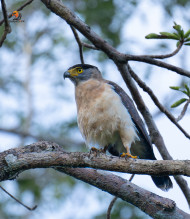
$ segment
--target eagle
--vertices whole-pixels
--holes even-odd
[[[156,160],[153,150],[151,141],[144,124],[138,113],[132,100],[120,86],[111,81],[105,80],[97,67],[87,64],[78,64],[69,68],[64,74],[64,79],[69,78],[73,83],[75,87],[75,97],[77,108],[77,120],[80,131],[85,140],[87,146],[94,150],[95,146],[99,146],[103,151],[107,151],[114,156],[123,156],[133,158]],[[156,186],[164,191],[167,191],[173,187],[171,179],[167,176],[151,176]]]

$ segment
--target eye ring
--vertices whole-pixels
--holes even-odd
[[[83,71],[83,69],[79,68],[81,69],[77,69],[77,71],[78,73],[82,73]]]

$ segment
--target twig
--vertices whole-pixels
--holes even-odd
[[[179,122],[184,116],[187,110],[188,106],[190,103],[190,97],[189,99],[185,104],[183,109],[181,113],[178,117],[177,119],[176,117],[176,121]]]
[[[30,0],[28,1],[21,6],[17,9],[16,10],[16,11],[20,11],[32,2],[34,0]],[[0,27],[4,22],[5,21],[3,18],[0,22]],[[8,16],[8,18],[11,18],[12,17],[12,13],[9,13]]]
[[[31,208],[32,207],[29,207],[23,203],[11,194],[1,186],[0,187],[1,189],[13,199],[20,204],[26,208],[31,211],[35,210],[37,207],[37,205],[35,205],[35,206]]]
[[[179,52],[182,47],[184,42],[182,41],[181,41],[176,49],[171,53],[164,55],[145,55],[141,57],[154,58],[159,59],[163,59],[171,57],[175,55]]]
[[[190,139],[190,135],[178,124],[174,116],[160,103],[158,99],[150,88],[150,87],[147,86],[137,75],[131,68],[129,65],[129,71],[131,75],[141,88],[146,92],[147,92],[155,104],[160,110],[162,112],[169,118],[172,123],[176,125],[185,136]]]
[[[0,48],[4,42],[6,38],[7,34],[11,32],[11,28],[9,24],[7,14],[6,5],[4,1],[5,0],[1,0],[3,15],[5,23],[4,33],[3,34],[0,41]]]
[[[82,43],[79,37],[77,32],[73,26],[71,24],[70,26],[72,31],[74,35],[79,47],[80,59],[82,64],[84,64],[84,61],[82,48],[82,46],[83,48]]]
[[[101,50],[98,48],[93,45],[82,42],[82,46],[88,48],[95,50]]]
[[[115,203],[118,197],[115,196],[110,203],[107,211],[107,215],[106,218],[109,219],[111,218],[111,211],[113,207],[113,206]]]
[[[110,219],[111,217],[111,211],[113,207],[113,206],[115,203],[118,197],[115,196],[110,203],[107,211],[107,219]],[[132,174],[129,180],[131,182],[135,175],[136,174]]]
[[[173,71],[179,74],[190,78],[190,72],[179,67],[177,67],[173,65],[169,64],[159,60],[154,59],[149,57],[144,56],[140,56],[128,55],[129,54],[125,55],[125,60],[128,61],[136,61],[143,62],[163,68]]]

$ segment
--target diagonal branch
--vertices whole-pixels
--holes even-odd
[[[152,141],[157,147],[163,159],[168,160],[173,160],[167,149],[163,139],[153,119],[151,114],[145,104],[134,82],[131,77],[130,73],[129,72],[129,65],[123,64],[118,63],[117,65],[120,72],[126,84],[130,91],[139,111],[140,111],[144,118],[148,127],[149,131]],[[190,190],[186,181],[182,176],[174,176],[174,177],[176,181],[183,193],[187,201],[189,206],[190,206]]]
[[[71,29],[78,44],[79,48],[80,59],[82,64],[84,64],[83,51],[83,46],[81,41],[76,30],[75,29],[72,25],[70,25]]]
[[[48,8],[53,12],[65,20],[68,24],[73,26],[75,28],[87,38],[87,39],[93,43],[95,47],[101,50],[111,59],[115,62],[125,63],[128,61],[136,61],[143,62],[158,66],[175,72],[181,75],[185,76],[190,77],[190,72],[183,69],[155,59],[143,56],[138,56],[120,53],[106,41],[103,39],[98,35],[86,24],[70,10],[61,2],[57,0],[51,0],[50,5],[48,0],[41,0],[46,6]]]
[[[65,173],[76,178],[94,186],[100,189],[120,198],[125,201],[130,203],[139,208],[144,212],[154,218],[164,219],[168,218],[177,219],[181,218],[182,219],[189,219],[190,215],[177,208],[175,202],[169,199],[161,197],[157,195],[139,187],[128,181],[118,176],[108,173],[104,174],[106,172],[80,168],[57,168],[58,171]]]
[[[179,122],[184,116],[187,111],[187,109],[190,103],[190,97],[189,100],[188,99],[183,108],[183,109],[178,117],[177,119],[176,117],[176,121]]]
[[[148,93],[151,98],[155,104],[160,110],[162,112],[169,118],[172,123],[176,125],[185,136],[190,139],[190,135],[182,128],[176,120],[174,116],[161,104],[156,96],[150,88],[150,87],[147,86],[138,76],[132,69],[129,65],[129,72],[134,79],[143,90]]]

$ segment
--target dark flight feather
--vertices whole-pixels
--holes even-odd
[[[139,156],[140,159],[147,159],[156,160],[150,139],[143,122],[139,115],[133,102],[131,99],[122,88],[115,83],[110,81],[105,82],[112,86],[113,90],[119,95],[123,104],[126,108],[127,109],[138,132],[138,136],[140,140],[141,141],[135,141],[131,146],[131,152],[135,155]],[[169,189],[173,187],[172,183],[169,177],[167,176],[160,176],[162,177],[156,176],[151,176],[156,186],[163,190],[167,191]],[[110,147],[110,148],[109,152],[114,154],[115,156],[118,152],[114,151],[114,147]]]

